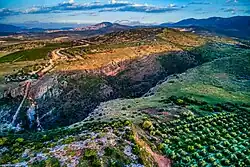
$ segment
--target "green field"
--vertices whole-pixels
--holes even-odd
[[[2,57],[0,57],[0,63],[14,62],[25,61],[33,61],[39,59],[46,59],[49,53],[50,52],[55,49],[62,47],[67,47],[71,45],[68,43],[64,43],[60,44],[58,43],[56,44],[47,44],[45,47],[32,49],[28,50],[20,51],[6,55]]]
[[[1,52],[0,53],[0,58],[3,57],[9,53]]]

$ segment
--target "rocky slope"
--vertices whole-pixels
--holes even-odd
[[[22,99],[22,95],[9,92],[1,100],[1,119],[2,131],[0,135],[0,164],[13,164],[21,166],[119,166],[168,166],[172,164],[183,165],[183,163],[196,164],[204,163],[189,159],[187,153],[197,149],[190,141],[193,136],[189,133],[187,141],[183,139],[182,133],[198,132],[192,123],[199,124],[195,121],[207,119],[209,124],[215,119],[222,121],[229,118],[236,122],[234,130],[241,127],[248,127],[249,111],[249,70],[249,49],[236,42],[200,37],[189,33],[167,30],[156,36],[160,38],[149,50],[152,54],[136,56],[132,59],[126,59],[123,48],[118,48],[119,52],[118,59],[108,49],[108,54],[101,53],[89,54],[92,59],[87,59],[83,62],[79,60],[70,62],[68,70],[61,70],[57,69],[32,82],[28,97],[16,120],[16,132],[11,130],[10,123],[16,110]],[[222,133],[227,133],[239,137],[240,144],[230,139],[229,143],[234,143],[235,151],[240,150],[247,155],[247,130],[241,128],[243,132],[231,133],[230,129],[224,129]],[[73,63],[93,62],[102,55],[121,61],[102,62],[99,68],[87,68],[79,70],[69,70],[75,68]],[[211,143],[215,142],[211,135],[206,137],[210,142],[203,142],[205,153],[210,151]],[[240,163],[248,164],[247,157],[241,155],[238,162],[233,160],[233,164]],[[133,49],[148,48],[147,44],[137,47],[133,45]],[[212,127],[204,123],[207,132]],[[225,164],[225,159],[218,163]],[[223,139],[216,139],[219,143]],[[230,138],[225,134],[225,138]],[[206,162],[211,163],[211,159]],[[175,144],[176,141],[181,143]],[[140,53],[144,53],[142,49]],[[86,67],[85,63],[82,67]],[[174,132],[178,130],[178,134]]]

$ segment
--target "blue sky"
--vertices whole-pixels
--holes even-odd
[[[250,0],[0,0],[0,23],[19,23],[35,21],[46,22],[75,23],[95,23],[105,21],[126,23],[129,22],[153,23],[174,22],[188,18],[204,18],[216,16],[225,17],[240,15],[250,15]]]

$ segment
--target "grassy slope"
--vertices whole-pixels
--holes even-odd
[[[81,47],[77,48],[70,49],[63,52],[70,53],[76,55],[82,56],[84,60],[82,60],[71,62],[64,62],[57,66],[57,70],[75,70],[92,69],[99,68],[108,64],[113,61],[114,62],[119,62],[127,60],[131,60],[139,58],[144,56],[157,54],[162,53],[175,52],[182,51],[182,49],[186,49],[186,47],[190,48],[191,46],[194,47],[202,46],[206,42],[207,38],[202,38],[196,35],[189,33],[181,33],[179,36],[177,31],[170,29],[165,29],[162,34],[155,35],[156,41],[144,42],[140,45],[137,44],[140,42],[130,42],[130,40],[126,40],[123,44],[118,44],[114,43],[122,39],[118,39],[113,43],[105,46],[103,44],[99,45],[95,45],[82,48]],[[97,50],[93,52],[90,50]],[[171,37],[177,37],[175,38],[169,38]],[[178,42],[181,44],[179,46]],[[176,40],[178,37],[178,41]]]
[[[8,54],[9,53],[1,52],[0,53],[0,58]]]
[[[250,50],[238,49],[231,46],[223,46],[226,48],[218,47],[217,50],[214,46],[212,51],[210,46],[208,46],[209,52],[203,48],[203,56],[206,57],[214,56],[215,53],[220,58],[210,62],[206,63],[201,66],[191,69],[184,73],[177,76],[170,77],[168,81],[156,87],[154,91],[155,92],[153,96],[145,97],[134,99],[115,100],[104,103],[95,111],[98,112],[106,113],[103,119],[107,120],[111,117],[120,118],[128,118],[128,116],[122,114],[129,113],[134,113],[147,108],[163,108],[166,106],[159,102],[162,98],[167,98],[174,95],[177,96],[191,96],[196,98],[213,104],[223,102],[249,103],[250,99],[250,89],[249,78],[243,78],[248,76],[250,76]],[[94,114],[85,120],[88,120],[93,117],[97,116]],[[126,110],[122,110],[125,106]]]
[[[67,43],[63,43],[65,44],[48,44],[44,47],[27,50],[20,51],[6,55],[2,57],[0,57],[0,63],[12,62],[27,61],[34,61],[34,60],[47,58],[49,52],[57,48],[64,47],[66,47],[70,45]]]

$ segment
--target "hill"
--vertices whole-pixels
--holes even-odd
[[[171,24],[169,23],[165,23],[161,24],[161,26],[168,27],[195,27],[193,26],[204,28],[208,30],[209,32],[227,36],[242,38],[246,38],[249,39],[250,35],[250,16],[234,16],[236,17],[225,18],[217,17],[213,17],[205,19],[194,19],[194,18],[183,20],[179,22]]]
[[[31,66],[27,69],[18,70],[18,63],[34,62],[32,50],[16,54],[4,55],[0,70],[5,70],[6,66],[16,66],[15,70],[11,70],[10,78],[14,78],[14,82],[0,81],[2,94],[0,100],[0,166],[42,166],[97,167],[126,166],[139,167],[202,166],[249,166],[250,108],[249,104],[250,98],[250,50],[247,42],[242,43],[228,38],[201,36],[197,34],[166,28],[141,28],[114,32],[88,37],[74,41],[69,45],[56,44],[53,51],[49,50],[43,52],[43,66],[39,55],[35,66]],[[25,76],[27,71],[33,75],[38,71],[38,75],[34,77]],[[109,23],[97,27],[112,26]]]
[[[6,32],[17,32],[22,30],[22,28],[16,26],[4,24],[0,24],[0,32],[3,32],[1,33]]]
[[[126,30],[132,28],[129,26],[127,26],[116,23],[104,22],[100,23],[94,25],[83,27],[75,28],[74,31],[103,31],[109,33],[107,32],[115,31]]]

